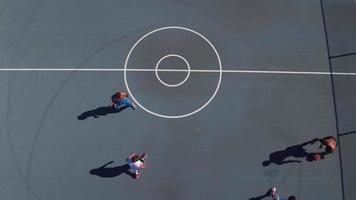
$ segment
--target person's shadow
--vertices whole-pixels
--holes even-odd
[[[84,120],[88,118],[88,117],[99,118],[99,116],[104,116],[108,114],[118,113],[126,109],[128,107],[123,107],[119,109],[116,109],[110,106],[103,106],[95,109],[84,112],[77,117],[78,120]]]
[[[110,167],[106,167],[109,165],[113,163],[115,161],[111,161],[107,163],[98,168],[92,169],[89,172],[89,174],[98,176],[104,178],[111,178],[122,175],[123,173],[133,178],[134,178],[134,173],[130,172],[129,170],[130,168],[128,164],[125,164],[120,166]]]
[[[289,163],[300,163],[303,161],[294,158],[305,158],[309,162],[317,160],[316,157],[315,159],[316,154],[320,155],[320,159],[324,158],[325,154],[324,152],[320,153],[307,152],[303,147],[309,144],[313,144],[317,141],[314,138],[313,140],[305,142],[301,144],[290,146],[283,150],[278,151],[274,152],[269,155],[269,160],[263,161],[262,165],[264,166],[268,166],[272,163],[279,165],[281,165]],[[293,157],[294,159],[288,159],[289,157]]]
[[[272,189],[269,189],[265,194],[258,196],[250,198],[249,200],[261,200],[265,198],[266,197],[270,197],[271,195],[271,193]]]

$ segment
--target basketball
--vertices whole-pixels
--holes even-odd
[[[321,160],[321,156],[320,153],[315,153],[313,156],[313,160]]]

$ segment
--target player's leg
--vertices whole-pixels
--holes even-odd
[[[137,179],[138,179],[140,175],[140,171],[139,170],[135,170],[134,174],[134,178]]]

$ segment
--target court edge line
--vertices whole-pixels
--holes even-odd
[[[340,133],[337,135],[340,137],[349,135],[354,134],[356,134],[356,131],[352,131],[348,132]]]
[[[324,4],[324,0],[320,0],[321,15],[324,30],[325,40],[328,58],[328,62],[329,68],[331,74],[330,76],[331,86],[331,90],[333,102],[334,110],[335,121],[336,131],[336,135],[338,143],[338,152],[339,160],[338,158],[339,164],[340,175],[341,187],[342,199],[345,200],[345,187],[344,176],[342,156],[342,150],[339,133],[340,133],[340,128],[339,124],[338,111],[336,100],[336,95],[334,81],[333,67],[332,65],[329,41],[327,26],[325,17]]]
[[[265,70],[222,70],[223,73],[238,73],[261,74],[284,74],[317,75],[335,75],[352,76],[356,76],[356,73],[338,72],[332,72],[310,71],[285,71]],[[117,69],[101,68],[0,68],[0,71],[72,71],[95,72],[117,72],[124,71],[126,70],[121,68]],[[159,69],[156,71],[163,72],[188,72],[188,70],[184,69]],[[155,72],[155,69],[126,69],[127,72]],[[197,73],[219,73],[219,70],[193,70],[193,69],[189,72]]]
[[[356,52],[352,53],[349,53],[337,55],[331,56],[328,58],[332,59],[345,57],[349,56],[356,55]]]

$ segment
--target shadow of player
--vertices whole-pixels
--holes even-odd
[[[265,194],[255,197],[250,198],[249,200],[261,200],[265,198],[266,197],[271,197],[271,193],[272,189],[269,189]]]
[[[77,117],[78,120],[84,120],[88,118],[88,117],[99,118],[99,116],[104,116],[108,114],[118,113],[126,109],[128,107],[123,107],[118,110],[110,106],[103,106],[95,109],[84,112]]]
[[[312,152],[308,152],[303,148],[307,145],[310,144],[314,144],[315,140],[314,138],[313,140],[305,142],[301,144],[290,146],[283,150],[278,151],[274,152],[269,155],[269,160],[263,161],[262,165],[264,166],[268,166],[272,163],[279,165],[281,165],[289,163],[301,163],[302,161],[294,158],[306,158],[305,159],[310,162],[317,160],[323,159],[326,153],[325,152],[317,153]],[[321,157],[318,159],[314,158],[317,154]],[[294,157],[293,158],[289,158],[292,157]]]
[[[107,165],[109,165],[113,163],[115,161],[111,161],[98,168],[90,170],[89,172],[91,175],[95,175],[104,178],[112,178],[118,176],[119,176],[124,173],[124,174],[128,175],[133,178],[134,178],[134,173],[130,172],[129,170],[130,168],[128,164],[120,165],[122,166],[111,167],[107,167]]]

